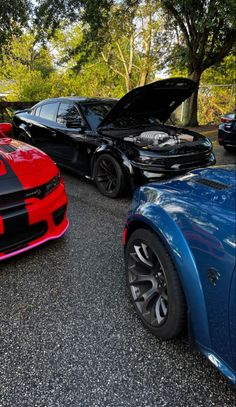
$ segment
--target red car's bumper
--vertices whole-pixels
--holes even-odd
[[[8,221],[15,225],[12,233],[6,232],[4,229],[4,221],[0,214],[0,261],[23,252],[35,247],[49,240],[61,237],[65,232],[68,226],[68,221],[66,217],[67,199],[63,182],[62,180],[55,190],[42,199],[34,198],[27,199],[24,204],[27,211],[28,225],[27,227],[21,227],[21,218],[22,214],[19,206],[14,206],[10,209],[6,208]]]

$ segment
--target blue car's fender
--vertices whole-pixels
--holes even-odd
[[[140,213],[131,215],[128,219],[127,225],[128,229],[132,227],[132,224],[137,222],[141,224],[146,225],[154,231],[160,238],[165,245],[168,251],[171,256],[176,268],[182,285],[191,319],[193,335],[199,343],[207,347],[211,346],[208,324],[207,313],[204,295],[196,264],[190,249],[181,231],[178,226],[163,208],[159,207],[156,205],[147,203],[141,207]]]

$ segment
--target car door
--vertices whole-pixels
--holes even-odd
[[[36,147],[37,147],[45,152],[55,160],[56,159],[55,152],[56,135],[57,127],[56,119],[57,111],[59,106],[59,102],[48,102],[41,105],[40,108],[35,111],[35,119],[31,121],[30,132],[34,141]]]
[[[91,138],[88,134],[88,127],[83,119],[78,107],[76,103],[69,101],[62,101],[59,106],[56,119],[57,123],[57,130],[55,148],[54,154],[56,158],[56,162],[79,172],[84,175],[90,175],[90,163],[91,149],[89,146]]]

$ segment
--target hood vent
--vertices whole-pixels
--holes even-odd
[[[219,182],[204,178],[199,178],[194,181],[196,182],[203,185],[219,190],[225,190],[229,188],[230,187],[226,184],[221,183]]]
[[[16,151],[16,148],[13,147],[9,145],[5,144],[6,145],[2,145],[0,146],[0,150],[1,150],[6,153],[11,153]]]

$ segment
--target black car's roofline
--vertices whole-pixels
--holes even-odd
[[[59,102],[72,101],[70,102],[81,103],[100,103],[113,102],[117,102],[118,99],[112,98],[99,98],[85,97],[73,96],[69,96],[67,97],[49,98],[39,102],[32,107],[33,108],[40,106],[47,103]]]

